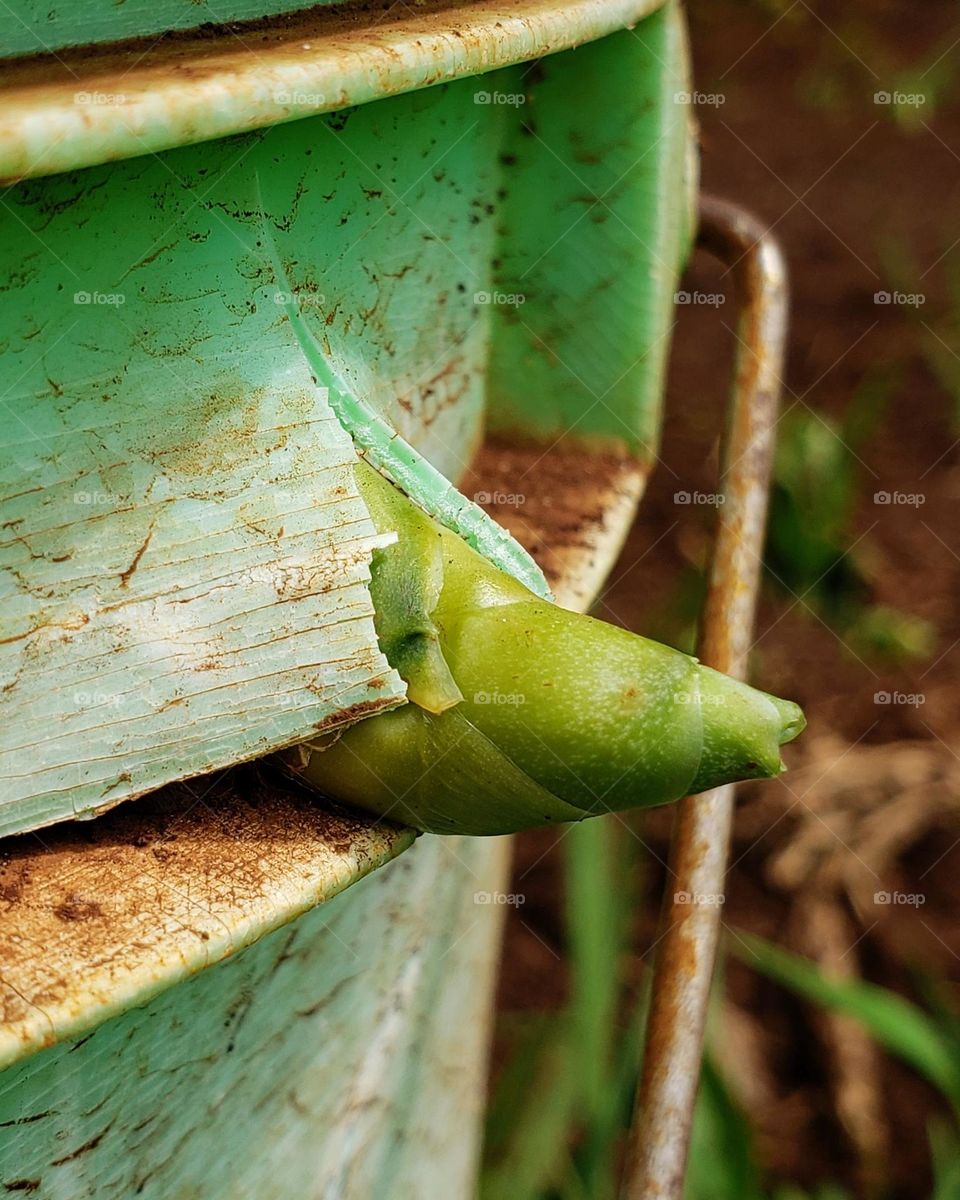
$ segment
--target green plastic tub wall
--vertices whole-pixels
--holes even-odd
[[[691,230],[692,159],[685,36],[677,8],[643,3],[523,3],[277,12],[288,6],[236,5],[216,18],[265,20],[117,45],[114,40],[196,24],[192,4],[35,6],[22,0],[0,21],[0,52],[9,58],[1,85],[0,332],[5,364],[0,431],[0,832],[14,834],[3,870],[4,1022],[0,1030],[0,1186],[47,1198],[469,1195],[474,1168],[493,967],[501,909],[482,900],[504,890],[506,844],[425,838],[355,822],[347,842],[321,812],[313,859],[297,852],[270,823],[261,772],[233,774],[235,765],[403,701],[403,685],[377,647],[366,580],[377,537],[352,480],[356,451],[315,382],[284,313],[286,287],[326,354],[355,391],[452,481],[461,481],[484,440],[628,460],[640,479],[655,457],[673,290]],[[219,821],[240,866],[177,869],[177,832]],[[636,492],[606,530],[606,563],[624,533]],[[57,823],[121,806],[81,832]],[[288,281],[277,280],[266,243],[275,243]],[[230,805],[215,806],[228,778]]]

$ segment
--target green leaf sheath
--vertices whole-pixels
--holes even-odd
[[[613,626],[544,602],[423,512],[369,467],[358,465],[357,480],[377,529],[398,533],[397,543],[374,554],[371,589],[382,650],[407,683],[409,704],[353,725],[325,749],[309,748],[304,776],[332,797],[423,830],[441,833],[497,834],[607,811],[660,804],[733,780],[777,775],[782,769],[779,747],[804,727],[800,709],[704,667],[693,658]]]
[[[328,403],[345,429],[350,433],[358,453],[371,465],[394,482],[408,496],[412,497],[422,508],[540,596],[550,599],[550,591],[540,568],[523,547],[476,504],[460,493],[434,466],[400,436],[385,419],[346,386],[299,310],[294,288],[280,258],[272,232],[264,216],[260,225],[261,237],[269,253],[276,281],[285,289],[277,294],[299,345],[319,386],[326,389]],[[258,176],[257,189],[260,212],[265,213]]]

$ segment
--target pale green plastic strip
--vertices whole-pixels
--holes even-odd
[[[251,34],[155,42],[134,59],[106,48],[96,53],[5,65],[0,91],[0,180],[45,175],[238,133],[363,103],[569,49],[634,24],[659,7],[662,0],[506,0],[449,6],[429,0],[371,20],[365,13],[313,9]]]

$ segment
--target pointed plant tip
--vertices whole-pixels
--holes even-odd
[[[365,462],[355,474],[377,530],[397,531],[399,541],[373,558],[370,587],[381,650],[407,684],[410,703],[353,725],[333,744],[298,768],[302,776],[339,801],[440,834],[494,835],[641,806],[659,805],[743,779],[776,777],[786,770],[778,747],[798,735],[805,723],[800,707],[701,664],[683,654],[613,626],[546,604],[475,551],[470,541],[444,527]],[[523,699],[522,721],[512,704]]]
[[[795,739],[806,727],[806,718],[799,705],[791,701],[773,698],[781,718],[781,727],[779,737],[779,744],[783,745]]]

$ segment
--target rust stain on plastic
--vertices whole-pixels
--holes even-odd
[[[248,942],[253,918],[258,937],[409,846],[413,834],[397,827],[323,809],[313,795],[254,765],[233,768],[215,777],[174,784],[90,822],[68,824],[0,842],[0,962],[0,1019],[8,1038],[16,1031],[33,1046],[53,1043],[96,1022],[98,1003],[142,1002],[143,994],[162,985],[167,973],[193,958],[192,971]],[[197,946],[209,947],[197,958]]]

